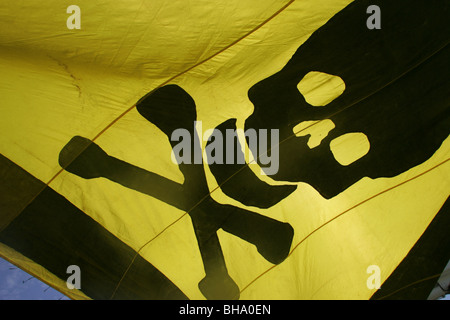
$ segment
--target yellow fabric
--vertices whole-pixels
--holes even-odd
[[[300,45],[320,26],[352,1],[346,0],[286,1],[154,1],[96,2],[81,0],[76,3],[81,9],[81,30],[67,30],[66,3],[60,1],[32,2],[3,0],[0,6],[0,39],[1,153],[57,191],[154,265],[191,299],[204,299],[196,284],[205,276],[190,218],[187,214],[163,202],[104,179],[85,180],[60,169],[58,153],[75,134],[94,139],[108,154],[178,182],[184,181],[181,172],[170,160],[171,149],[165,135],[138,114],[133,105],[148,92],[166,83],[178,84],[195,99],[198,117],[204,128],[213,128],[228,118],[237,118],[239,128],[254,109],[246,94],[252,85],[281,69]],[[424,231],[450,193],[450,142],[448,138],[432,159],[393,178],[363,179],[333,199],[325,200],[309,185],[301,183],[293,194],[269,209],[251,208],[255,212],[292,224],[295,233],[290,256],[280,265],[274,266],[261,257],[254,246],[220,230],[219,235],[229,273],[241,289],[241,299],[368,299],[375,292],[366,285],[368,265],[379,265],[383,281],[390,275]],[[213,199],[219,202],[246,207],[222,193],[206,165],[204,165]],[[62,285],[44,272],[39,276],[61,290]],[[280,184],[261,174],[255,165],[250,165],[259,178],[272,184]],[[30,269],[30,261],[16,261],[23,269]],[[9,255],[1,248],[2,255]]]

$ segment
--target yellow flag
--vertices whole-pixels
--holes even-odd
[[[0,137],[0,255],[73,299],[422,299],[426,299],[450,257],[449,228],[450,160],[450,76],[450,4],[446,1],[353,1],[349,0],[273,1],[135,1],[94,3],[82,0],[74,6],[54,0],[42,4],[3,0],[0,6],[0,94],[1,98]]]

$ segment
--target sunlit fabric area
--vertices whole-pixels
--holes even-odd
[[[54,299],[95,300],[437,300],[449,293],[450,226],[450,0],[236,0],[194,1],[176,0],[78,1],[72,5],[59,0],[35,1],[1,0],[0,13],[0,257],[9,263],[0,269],[0,284],[16,267],[57,293]]]

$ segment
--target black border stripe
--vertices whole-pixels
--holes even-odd
[[[380,289],[371,297],[371,300],[379,300],[383,299],[394,300],[422,300],[427,299],[438,279],[444,269],[450,258],[450,239],[449,235],[450,217],[450,198],[448,198],[436,216],[408,254],[389,277],[382,285]]]
[[[123,274],[135,255],[135,251],[55,191],[49,187],[45,188],[0,234],[0,241],[42,266],[64,281],[71,275],[66,272],[69,265],[79,265],[81,272],[81,291],[93,299],[109,299]],[[187,299],[180,289],[176,286],[154,266],[138,255],[114,296],[115,299]],[[10,162],[8,166],[21,174],[16,176],[19,181],[9,179],[2,181],[5,191],[9,184],[38,185],[42,188],[46,185],[16,165]]]

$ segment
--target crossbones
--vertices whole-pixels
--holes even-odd
[[[361,22],[370,1],[362,0],[353,2],[322,26],[304,42],[281,70],[253,85],[247,94],[254,107],[254,112],[245,121],[245,129],[278,129],[283,143],[279,147],[281,161],[280,170],[271,177],[274,181],[295,183],[292,185],[267,186],[243,167],[232,165],[210,165],[211,171],[225,194],[247,206],[270,207],[293,192],[299,182],[308,183],[327,199],[333,198],[363,178],[394,177],[428,160],[448,137],[450,125],[447,78],[438,75],[435,70],[449,70],[449,58],[448,33],[440,32],[446,22],[443,15],[438,13],[449,9],[429,5],[425,0],[413,4],[407,1],[383,1],[384,25],[382,34],[367,30]],[[239,288],[228,274],[217,233],[221,229],[255,245],[259,253],[271,263],[280,264],[289,253],[294,231],[290,225],[239,207],[217,203],[210,195],[203,166],[192,161],[188,164],[178,162],[178,166],[185,179],[183,185],[110,156],[91,140],[76,135],[60,152],[59,162],[64,169],[86,179],[102,177],[160,200],[188,213],[192,220],[206,275],[199,283],[199,288],[207,299],[239,298]],[[168,85],[151,92],[137,103],[136,108],[143,117],[155,125],[169,137],[175,129],[184,128],[190,132],[194,149],[200,148],[198,136],[192,125],[196,119],[195,101],[181,88],[175,85]],[[311,73],[319,72],[340,77],[345,84],[345,91],[319,108],[309,104],[296,86]],[[342,164],[333,157],[331,146],[333,140],[352,133],[363,133],[368,139],[371,149],[354,162]],[[311,148],[305,135],[293,135],[296,126],[311,121],[320,121],[332,124],[331,128],[319,145]],[[418,35],[405,47],[404,34],[409,34],[411,25],[422,26],[413,30]],[[231,128],[234,124],[228,120],[217,126],[221,129]],[[239,178],[230,183],[239,170]],[[386,47],[394,54],[386,53]]]
[[[278,221],[251,211],[230,205],[217,203],[211,196],[208,188],[203,165],[178,163],[179,168],[185,179],[183,185],[166,178],[110,156],[91,140],[80,136],[75,136],[64,146],[59,155],[59,164],[67,171],[86,179],[90,179],[102,177],[165,202],[188,213],[191,218],[202,259],[206,276],[198,284],[200,290],[207,299],[232,299],[239,298],[239,288],[228,274],[217,231],[221,229],[255,245],[259,253],[268,261],[274,264],[279,264],[288,256],[294,232],[290,224]],[[136,108],[143,117],[154,124],[168,136],[177,128],[184,128],[190,131],[192,137],[191,142],[194,147],[199,147],[199,139],[191,124],[197,119],[195,101],[182,89],[175,85],[168,85],[154,91],[137,103]],[[173,149],[174,143],[169,139]]]

